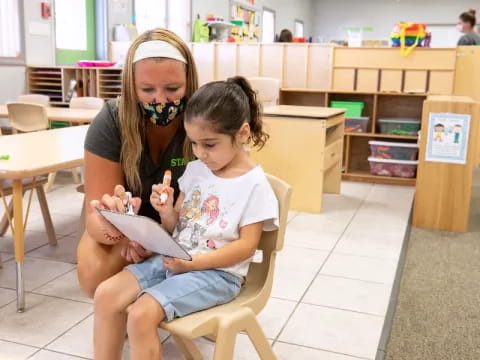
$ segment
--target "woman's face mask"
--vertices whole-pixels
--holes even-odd
[[[161,103],[149,103],[143,102],[139,103],[141,109],[146,118],[151,122],[156,125],[161,126],[167,126],[174,120],[176,116],[182,113],[185,107],[185,97],[174,101]]]

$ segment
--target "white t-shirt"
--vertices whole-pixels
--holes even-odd
[[[178,180],[180,191],[186,195],[181,207],[178,222],[173,234],[174,239],[180,243],[191,255],[213,251],[239,238],[239,228],[254,223],[264,221],[263,231],[272,231],[278,229],[278,205],[276,197],[261,167],[257,166],[246,173],[236,178],[219,178],[201,161],[197,160],[188,163],[185,172]],[[220,269],[241,276],[246,276],[251,258],[234,266]]]

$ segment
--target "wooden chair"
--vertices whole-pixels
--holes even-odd
[[[259,247],[263,252],[263,259],[261,263],[251,263],[245,283],[238,297],[232,302],[199,312],[168,322],[161,322],[160,327],[170,332],[186,358],[196,360],[203,359],[193,339],[203,336],[207,336],[216,340],[216,344],[214,356],[214,360],[226,360],[233,359],[233,354],[236,337],[239,332],[245,331],[255,347],[261,359],[272,359],[276,358],[267,339],[257,321],[256,316],[264,307],[268,300],[271,292],[276,258],[277,253],[283,248],[285,231],[291,192],[291,187],[281,180],[268,174],[268,178],[277,198],[279,205],[279,230],[272,232],[263,232]]]
[[[100,109],[102,108],[104,104],[104,100],[102,98],[96,97],[75,97],[70,100],[70,105],[69,103],[70,108],[94,109]]]
[[[280,87],[280,83],[278,79],[274,78],[260,77],[252,77],[248,79],[253,89],[257,92],[257,99],[264,107],[267,106],[277,105],[278,103]]]

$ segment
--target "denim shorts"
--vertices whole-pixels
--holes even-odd
[[[174,274],[166,270],[163,266],[162,256],[158,255],[150,258],[140,263],[128,265],[125,269],[130,271],[136,278],[141,288],[140,296],[145,293],[151,295],[163,308],[165,312],[167,321],[171,321],[176,317],[182,317],[191,313],[229,302],[235,298],[240,291],[243,280],[241,277],[235,275],[224,271],[212,269],[201,271],[195,271],[178,274]]]

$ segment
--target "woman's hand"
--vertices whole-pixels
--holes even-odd
[[[101,229],[104,235],[101,243],[108,245],[114,245],[120,242],[120,240],[125,236],[107,221],[97,210],[100,209],[104,209],[117,212],[125,213],[125,207],[128,201],[124,186],[116,185],[113,195],[105,194],[102,196],[101,200],[93,200],[89,203],[93,210],[93,214],[101,225]],[[135,213],[137,213],[141,205],[141,199],[137,197],[129,200],[132,205]]]
[[[163,257],[163,267],[172,273],[182,273],[186,272],[193,271],[193,261],[186,261],[181,259],[168,257]]]
[[[150,251],[146,250],[138,243],[134,241],[128,241],[128,242],[124,248],[122,248],[121,253],[122,257],[123,257],[130,263],[136,263],[140,262],[153,255],[154,254]]]
[[[174,190],[172,187],[161,184],[156,184],[152,186],[152,192],[150,197],[150,201],[154,209],[158,211],[161,217],[167,214],[173,210],[174,202],[173,204],[174,194]],[[161,201],[161,197],[163,193],[167,198],[163,204]]]

